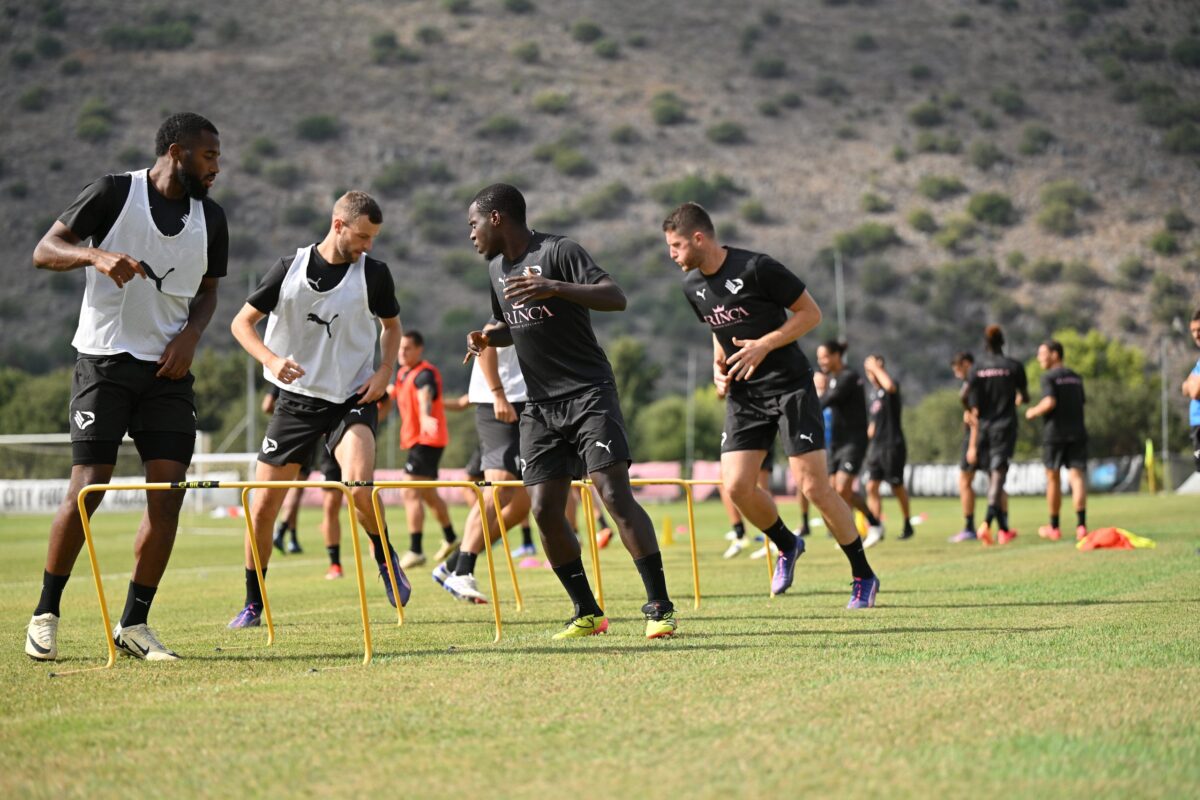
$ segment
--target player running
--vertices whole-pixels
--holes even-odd
[[[983,546],[992,546],[991,525],[997,523],[997,543],[1006,544],[1016,538],[1017,532],[1009,528],[1007,509],[1004,499],[1004,486],[1018,435],[1018,421],[1016,407],[1026,401],[1028,391],[1026,374],[1022,363],[1003,355],[1004,335],[999,325],[989,325],[985,331],[986,354],[974,365],[969,373],[967,391],[970,410],[979,427],[976,447],[968,450],[967,462],[989,470],[988,506],[986,519],[976,535]]]
[[[878,518],[882,515],[881,483],[885,481],[890,485],[900,506],[904,522],[901,540],[908,539],[914,535],[908,494],[904,482],[904,471],[907,455],[906,444],[901,424],[902,408],[900,385],[886,370],[884,358],[879,355],[869,355],[864,362],[864,371],[871,385],[870,421],[868,428],[869,444],[866,457],[867,485],[867,503],[873,515]],[[879,526],[877,536],[870,531],[863,547],[870,548],[884,539],[883,527]]]
[[[1049,525],[1039,527],[1038,536],[1055,541],[1060,540],[1061,470],[1067,467],[1077,521],[1076,540],[1087,536],[1086,509],[1087,488],[1086,475],[1088,448],[1084,413],[1086,400],[1082,377],[1063,365],[1063,345],[1055,340],[1049,340],[1039,346],[1037,360],[1043,371],[1041,378],[1042,399],[1034,406],[1026,410],[1025,417],[1031,420],[1044,415],[1043,444],[1043,460],[1046,471]]]
[[[804,540],[786,527],[770,494],[757,485],[763,459],[779,433],[797,485],[823,515],[850,562],[854,585],[848,609],[874,607],[879,581],[868,562],[850,510],[827,481],[821,404],[816,398],[811,367],[796,341],[820,323],[821,311],[798,277],[768,255],[720,245],[710,215],[697,203],[683,203],[668,216],[662,225],[671,259],[683,269],[682,291],[696,314],[712,330],[714,382],[719,394],[727,396],[722,448],[722,480],[740,512],[780,549],[771,587],[773,595],[785,592],[793,584],[796,562],[805,550]]]
[[[1191,441],[1196,472],[1200,472],[1200,358],[1196,364],[1188,377],[1182,384],[1182,392],[1189,400],[1189,418]],[[1196,346],[1200,348],[1200,307],[1193,315],[1189,325],[1189,331]]]
[[[623,292],[581,246],[564,237],[531,231],[526,224],[526,201],[515,187],[497,183],[480,190],[467,209],[472,244],[489,261],[492,319],[483,329],[467,335],[468,357],[489,348],[514,344],[530,397],[519,422],[523,476],[549,561],[574,604],[574,614],[556,640],[606,632],[609,624],[593,595],[583,567],[578,540],[569,532],[565,512],[570,485],[581,459],[643,580],[648,602],[642,606],[648,639],[669,636],[676,631],[675,609],[669,597],[659,548],[651,520],[633,496],[628,470],[631,459],[612,369],[594,334],[589,311],[621,311],[627,306]]]

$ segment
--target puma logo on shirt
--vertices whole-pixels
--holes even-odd
[[[695,291],[695,294],[702,299],[705,299],[707,288],[702,288]]]
[[[799,438],[806,441],[811,444],[815,444],[813,434],[800,434]]]
[[[609,440],[607,443],[598,441],[594,443],[594,446],[602,448],[606,450],[611,456],[611,446],[612,440]]]
[[[139,261],[139,265],[141,266],[147,277],[154,281],[157,290],[162,293],[162,283],[170,273],[175,271],[174,266],[161,276],[156,275],[154,271],[146,261]]]
[[[306,277],[306,280],[310,287],[315,291],[320,291],[320,277],[316,278]]]
[[[332,338],[331,328],[332,322],[341,314],[335,314],[330,320],[326,321],[322,319],[315,313],[308,313],[305,320],[316,323],[325,327],[329,338]]]

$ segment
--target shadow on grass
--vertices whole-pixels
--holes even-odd
[[[958,633],[968,632],[974,633],[1027,634],[1067,629],[1067,626],[1010,627],[915,627],[868,629],[832,629],[826,630],[800,629],[773,631],[742,631],[715,633],[691,632],[686,633],[689,638],[706,638],[784,636],[819,636],[830,635],[839,636]]]

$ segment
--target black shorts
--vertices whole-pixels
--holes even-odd
[[[835,443],[833,450],[828,462],[828,474],[833,475],[840,471],[853,475],[857,475],[862,471],[867,449],[867,441],[854,441],[852,442]]]
[[[824,418],[810,376],[801,387],[793,391],[768,397],[759,397],[730,394],[726,401],[725,421],[721,449],[721,453],[751,450],[771,451],[777,435],[781,436],[785,454],[789,457],[823,449],[825,440]]]
[[[474,481],[480,481],[484,479],[484,473],[482,465],[482,454],[480,448],[476,447],[472,452],[465,467],[466,474],[468,479]]]
[[[1018,431],[1016,420],[1001,419],[996,421],[981,423],[978,436],[977,459],[978,468],[995,471],[1007,468],[1011,462],[1016,446]]]
[[[119,444],[127,432],[133,439],[143,461],[164,459],[190,465],[196,434],[196,415],[193,388],[194,377],[190,372],[178,381],[155,376],[160,367],[156,362],[140,361],[127,353],[113,356],[78,356],[72,382],[72,397],[69,409],[73,464],[115,464]]]
[[[581,467],[589,473],[598,471],[617,463],[631,464],[630,451],[615,386],[603,384],[571,398],[538,403],[527,402],[519,421],[520,451],[524,469],[522,475],[525,485],[531,485],[557,479],[576,479],[582,477]]]
[[[896,443],[878,445],[873,442],[868,448],[865,466],[870,481],[883,481],[893,486],[904,485],[904,470],[907,460],[906,442],[901,441]]]
[[[480,470],[502,470],[519,477],[522,475],[520,447],[520,416],[523,412],[526,403],[517,403],[513,404],[518,416],[518,422],[508,423],[497,420],[494,415],[494,406],[489,403],[475,404],[476,420],[476,429],[479,437],[481,458]]]
[[[404,470],[410,477],[437,480],[440,462],[445,448],[423,445],[416,445],[408,450]]]
[[[1086,471],[1088,455],[1087,439],[1069,442],[1046,442],[1043,446],[1043,464],[1047,470],[1060,470],[1064,467],[1071,469],[1077,469]]]
[[[1200,426],[1191,427],[1191,441],[1193,452],[1195,471],[1200,473]]]
[[[340,466],[326,445],[326,441],[322,438],[319,442],[307,466],[308,472],[318,471],[322,474],[324,480],[339,482],[343,479]]]
[[[280,393],[258,456],[260,462],[275,466],[308,463],[322,435],[326,436],[325,452],[332,453],[350,426],[359,424],[368,426],[374,436],[377,430],[377,406],[373,403],[358,405],[358,395],[340,404],[289,392],[285,390]]]
[[[967,462],[967,452],[969,447],[970,433],[969,428],[964,434],[961,450],[960,463],[960,470],[964,472],[973,472],[981,468],[986,469],[990,457],[987,449],[982,444],[982,437],[977,438],[977,444],[976,463],[973,465]]]

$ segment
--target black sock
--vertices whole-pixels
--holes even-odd
[[[802,513],[802,528],[807,529],[809,528],[809,512],[806,508]]]
[[[1077,526],[1084,526],[1086,529],[1086,517],[1087,513],[1085,508],[1080,510],[1076,511],[1077,521]]]
[[[596,518],[599,529],[607,528],[610,527],[609,524],[604,515],[603,512],[599,512]]]
[[[445,569],[448,574],[453,574],[455,573],[458,560],[462,553],[462,550],[456,550],[444,561]]]
[[[443,527],[443,532],[444,540],[448,543],[453,543],[457,538],[453,524],[451,524]]]
[[[644,584],[648,603],[658,603],[660,607],[672,608],[667,590],[665,575],[662,564],[661,552],[656,552],[640,559],[633,560]]]
[[[263,601],[255,570],[252,568],[246,568],[245,573],[246,593],[245,604],[249,605],[253,604],[262,607]],[[264,583],[267,575],[267,569],[264,568],[262,571]]]
[[[1056,529],[1060,527],[1060,515],[1050,515],[1050,527]]]
[[[474,553],[470,553],[460,550],[458,554],[457,562],[454,572],[457,575],[473,575],[475,568],[478,554]]]
[[[340,565],[340,544],[339,544],[325,546],[331,565]]]
[[[878,518],[871,512],[868,509],[864,514],[868,526],[878,526],[880,523]]]
[[[44,571],[42,590],[38,604],[34,612],[34,616],[50,613],[60,617],[60,603],[62,594],[71,575],[58,576]]]
[[[997,507],[988,504],[986,513],[985,522],[989,526],[996,520],[998,513]]]
[[[573,603],[575,617],[587,615],[602,615],[602,611],[596,602],[584,570],[581,556],[565,564],[553,568],[554,572],[564,587]]]
[[[128,588],[126,604],[120,620],[121,627],[125,628],[146,623],[149,609],[158,588],[141,585],[131,581]]]
[[[782,519],[777,517],[776,522],[767,529],[763,531],[765,536],[778,547],[781,552],[788,554],[792,553],[795,549],[796,545],[796,537],[794,533],[788,529]]]
[[[905,535],[909,535],[913,533],[913,528],[910,520],[906,518],[904,524],[903,531]]]
[[[415,533],[410,533],[410,551],[419,554],[423,554],[423,548],[422,544],[423,532],[419,532]]]
[[[530,526],[526,525],[521,527],[522,539],[523,546],[530,547],[534,545],[532,530]]]
[[[975,524],[974,513],[965,516],[965,530],[974,531],[975,529]]]
[[[372,554],[377,564],[382,565],[386,563],[386,559],[381,536],[366,532],[371,544]],[[389,544],[390,546],[390,537]]]
[[[997,509],[997,518],[999,530],[1005,531],[1009,531],[1008,522],[1008,515],[1006,510],[1001,509]]]
[[[288,525],[286,521],[280,521],[277,525],[275,534],[276,538],[282,539],[288,530]]]
[[[854,541],[847,545],[840,545],[847,557],[850,563],[853,577],[858,578],[870,578],[875,576],[867,560],[863,545],[862,540],[856,536]]]
[[[745,536],[745,526],[744,522],[738,522],[733,524],[733,529],[736,535],[736,539],[743,539]]]

